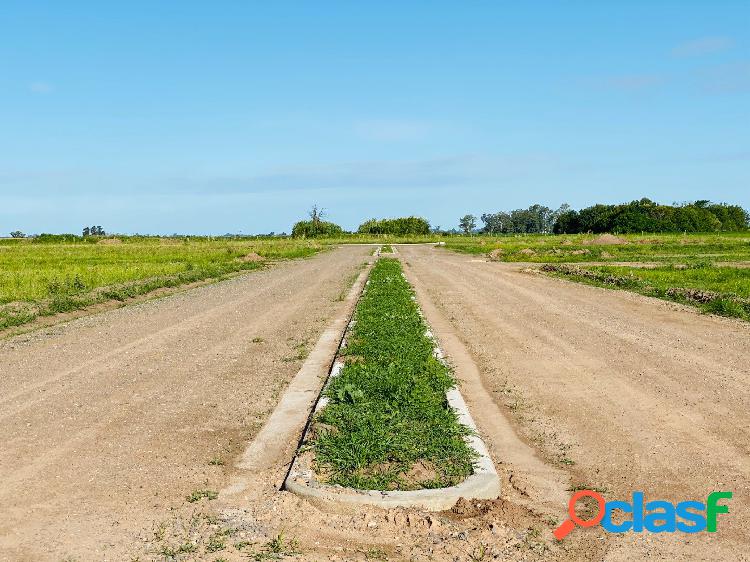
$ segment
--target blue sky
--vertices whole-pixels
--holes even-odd
[[[622,202],[645,196],[667,203],[703,198],[750,206],[750,1],[467,2],[280,2],[4,2],[0,5],[0,232],[78,232],[83,224],[98,224],[117,232],[204,233],[285,231],[315,203],[325,208],[330,219],[353,229],[365,218],[418,214],[447,229],[462,215],[525,207],[535,201],[555,207],[565,201],[577,208],[597,202]]]

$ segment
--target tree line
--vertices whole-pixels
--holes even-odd
[[[608,205],[598,204],[576,211],[565,203],[555,210],[537,203],[526,209],[481,214],[483,226],[478,231],[485,234],[522,233],[551,233],[560,234],[613,232],[618,233],[659,232],[705,232],[746,230],[750,225],[750,214],[740,206],[702,200],[683,204],[662,205],[645,198],[628,203]],[[458,222],[465,234],[475,231],[477,224],[475,215],[465,215]]]
[[[391,219],[371,219],[366,221],[359,226],[357,232],[360,234],[370,234],[409,235],[426,235],[430,233],[430,227],[429,223],[425,218],[411,216]]]
[[[370,219],[361,224],[356,231],[360,234],[408,236],[409,235],[426,235],[430,233],[430,224],[425,218],[411,216],[391,219]],[[309,213],[309,220],[298,221],[293,227],[292,232],[293,237],[313,238],[318,237],[333,237],[348,233],[343,230],[338,224],[323,220],[326,211],[314,205]]]
[[[554,233],[610,232],[625,233],[650,232],[706,232],[746,230],[750,224],[750,214],[740,206],[703,200],[675,205],[663,205],[644,198],[627,204],[611,205],[598,204],[577,211],[568,210],[558,215],[553,228]]]

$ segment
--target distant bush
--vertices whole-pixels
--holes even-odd
[[[331,222],[319,220],[310,220],[306,221],[298,221],[293,227],[292,232],[292,236],[296,238],[304,238],[331,237],[338,236],[343,234],[343,229],[338,225]]]
[[[41,233],[33,239],[34,243],[69,243],[82,242],[95,243],[97,239],[85,239],[84,237],[72,234],[55,234]]]
[[[750,224],[750,214],[738,205],[719,204],[704,200],[681,205],[660,205],[646,198],[626,204],[612,205],[597,204],[579,211],[567,210],[558,215],[552,230],[557,234],[614,232],[625,233],[648,232],[692,232],[739,231],[747,229]]]
[[[377,219],[370,219],[359,226],[358,233],[363,234],[379,234],[402,235],[426,235],[430,233],[430,226],[427,220],[423,218],[410,216],[402,218],[375,220]]]

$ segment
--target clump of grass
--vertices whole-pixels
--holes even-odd
[[[391,245],[383,245],[381,248],[381,253],[393,253],[393,250]]]
[[[193,503],[199,501],[204,498],[209,500],[213,500],[218,498],[218,492],[211,490],[205,489],[200,490],[195,490],[186,498],[188,502]]]
[[[283,533],[278,534],[266,543],[261,551],[253,555],[253,559],[259,562],[270,560],[279,560],[286,556],[293,556],[301,553],[299,549],[299,543],[295,538],[287,539]]]
[[[426,326],[413,299],[413,291],[403,276],[399,262],[393,259],[380,259],[373,268],[367,288],[357,306],[354,325],[344,354],[357,357],[356,362],[348,362],[339,375],[331,381],[325,392],[330,401],[314,422],[328,429],[317,434],[311,444],[315,449],[317,472],[330,483],[359,489],[396,490],[443,487],[457,484],[472,473],[475,454],[464,439],[471,431],[458,422],[456,414],[447,404],[446,393],[455,383],[450,369],[434,356],[434,343],[426,334]]]

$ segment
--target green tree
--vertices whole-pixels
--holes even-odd
[[[339,225],[323,220],[325,211],[314,204],[310,212],[309,211],[310,220],[297,222],[293,227],[292,232],[292,237],[301,238],[331,237],[343,234],[343,230]]]
[[[426,235],[430,233],[430,226],[428,221],[424,218],[412,216],[392,219],[371,219],[361,224],[358,229],[358,233],[363,234],[373,234],[377,235],[384,234],[399,236],[416,235]]]
[[[459,223],[459,227],[463,230],[465,234],[469,234],[476,226],[476,216],[469,214],[467,214],[460,219]]]

